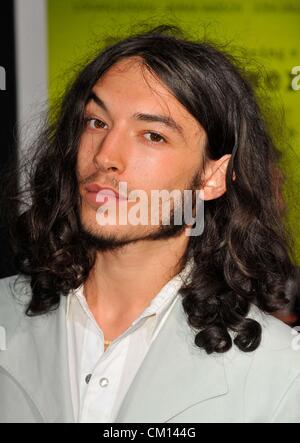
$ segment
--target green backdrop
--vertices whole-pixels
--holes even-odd
[[[163,23],[178,24],[196,39],[205,36],[217,42],[228,43],[231,51],[239,56],[243,55],[243,47],[255,84],[268,92],[269,97],[264,99],[272,100],[277,116],[273,124],[276,133],[277,126],[286,121],[287,130],[279,140],[283,154],[282,163],[288,178],[285,188],[289,210],[288,222],[291,226],[296,243],[296,259],[300,265],[300,227],[298,223],[298,188],[300,191],[300,134],[298,121],[300,113],[300,82],[292,74],[292,68],[300,65],[300,47],[299,43],[300,19],[300,0],[237,0],[233,1],[203,0],[175,1],[159,0],[48,0],[49,89],[50,102],[53,102],[62,91],[80,64],[93,54],[97,45],[116,35],[124,35],[137,29],[137,24],[153,25]],[[296,87],[292,87],[292,78]]]

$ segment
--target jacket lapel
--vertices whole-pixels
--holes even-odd
[[[226,394],[229,390],[225,375],[223,355],[208,355],[194,344],[194,334],[189,326],[182,306],[180,293],[178,299],[168,317],[160,332],[153,343],[128,390],[116,417],[116,422],[165,422],[191,406],[208,399]]]
[[[6,370],[17,382],[30,398],[41,417],[41,421],[50,422],[74,422],[69,382],[66,325],[65,317],[66,297],[61,297],[61,303],[58,309],[48,314],[35,317],[24,316],[24,301],[26,295],[30,296],[30,285],[23,285],[21,293],[15,289],[14,285],[10,286],[15,297],[22,300],[19,304],[19,320],[12,325],[13,333],[8,323],[7,343],[6,350],[0,353],[0,366]]]

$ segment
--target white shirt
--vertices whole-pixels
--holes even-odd
[[[122,401],[130,385],[146,354],[161,328],[178,297],[178,292],[183,282],[188,275],[194,259],[191,259],[180,273],[167,282],[142,313],[131,325],[128,329],[112,342],[104,353],[104,337],[103,332],[90,311],[83,293],[83,285],[69,293],[67,303],[67,330],[68,338],[70,379],[75,420],[81,422],[109,423],[114,421]]]

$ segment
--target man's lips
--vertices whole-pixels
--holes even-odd
[[[126,200],[128,199],[120,194],[112,188],[108,187],[101,186],[95,183],[91,183],[93,184],[86,185],[84,188],[86,192],[86,196],[89,201],[95,204],[96,203],[97,204],[106,203],[109,199]]]

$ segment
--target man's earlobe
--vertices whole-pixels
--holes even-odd
[[[209,160],[207,164],[205,169],[205,173],[203,179],[203,185],[201,189],[201,198],[204,200],[212,200],[217,198],[223,195],[226,191],[226,173],[228,165],[231,155],[227,154],[217,160]]]

